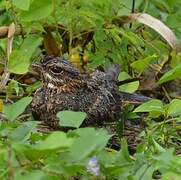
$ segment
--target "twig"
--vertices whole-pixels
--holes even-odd
[[[132,79],[128,79],[117,82],[118,87],[119,86],[129,83],[133,82],[138,81],[141,79],[139,78],[130,78]]]
[[[132,1],[132,6],[131,13],[134,13],[135,11],[135,0]],[[132,23],[131,22],[129,28],[133,27],[132,26]]]
[[[9,144],[8,155],[8,159],[7,163],[8,167],[8,175],[10,180],[13,180],[14,178],[14,173],[12,163],[12,148]]]
[[[3,90],[5,87],[9,79],[10,74],[8,70],[7,65],[9,61],[10,55],[12,51],[12,46],[15,32],[16,32],[15,24],[13,23],[8,27],[7,32],[7,42],[8,40],[7,45],[7,61],[5,61],[4,70],[4,72],[1,78],[2,78],[0,84],[0,90]]]
[[[0,39],[5,38],[7,38],[9,29],[9,26],[3,26],[1,27],[0,28]],[[19,26],[18,25],[15,29],[15,31],[14,35],[20,35],[25,34],[25,33],[21,27]]]
[[[9,29],[9,26],[4,26],[0,27],[0,39],[7,38]],[[44,26],[45,30],[47,27],[50,31],[54,31],[57,30],[57,29],[66,31],[66,28],[62,25],[54,25],[50,26],[46,25]],[[26,33],[25,29],[19,25],[18,24],[15,28],[14,36],[15,34],[15,36],[20,35],[25,35]],[[33,30],[29,33],[34,34],[40,33],[41,32],[35,29],[31,29]]]

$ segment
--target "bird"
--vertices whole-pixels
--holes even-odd
[[[125,93],[120,92],[119,89],[118,76],[120,72],[120,67],[117,63],[110,66],[104,71],[96,70],[91,73],[82,73],[72,64],[68,61],[61,57],[47,56],[39,62],[33,63],[32,66],[33,70],[39,73],[42,81],[42,85],[35,93],[31,105],[31,109],[34,119],[42,121],[45,124],[54,129],[57,129],[61,127],[57,114],[60,111],[68,110],[85,112],[87,115],[86,119],[81,126],[87,126],[96,125],[100,126],[106,122],[118,121],[120,119],[122,112],[122,99],[125,98]]]

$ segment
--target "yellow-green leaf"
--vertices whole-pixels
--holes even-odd
[[[32,101],[32,97],[25,97],[21,99],[14,103],[10,105],[4,106],[3,112],[7,119],[11,120],[12,121],[16,119],[19,115],[23,113],[26,108],[30,103]]]

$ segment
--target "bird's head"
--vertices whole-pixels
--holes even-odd
[[[71,63],[67,61],[62,58],[58,57],[46,56],[43,60],[38,63],[37,63],[32,64],[33,71],[34,70],[40,74],[41,74],[42,79],[44,84],[50,84],[53,86],[62,86],[71,82],[79,79],[80,74],[79,70],[74,67]]]

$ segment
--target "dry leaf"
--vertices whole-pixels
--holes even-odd
[[[8,60],[9,62],[9,57],[12,51],[12,47],[13,41],[15,30],[15,24],[13,23],[9,26],[8,31],[8,37],[7,50],[7,54]]]
[[[59,56],[60,54],[60,48],[56,41],[52,35],[51,32],[46,32],[45,36],[44,34],[44,39],[43,44],[44,42],[44,47],[46,51],[49,55]]]
[[[115,24],[119,26],[123,26],[124,24],[131,23],[135,21],[137,21],[143,24],[148,26],[160,34],[171,47],[178,52],[181,52],[181,43],[177,38],[171,29],[167,26],[161,21],[150,15],[145,13],[134,13],[129,16],[122,16],[118,18],[113,19],[113,24]]]
[[[177,51],[181,51],[181,44],[180,42],[175,35],[171,29],[167,27],[164,23],[150,15],[145,13],[134,13],[136,14],[132,14],[131,17],[132,19],[144,24],[155,30],[157,32],[164,38],[173,49]]]
[[[0,112],[4,111],[3,110],[3,107],[4,105],[2,100],[0,98]]]
[[[8,38],[12,38],[14,36],[15,30],[15,24],[13,23],[12,22],[8,29]]]

